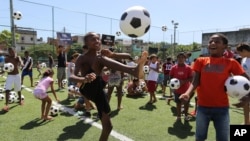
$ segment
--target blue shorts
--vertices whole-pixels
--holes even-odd
[[[22,76],[23,77],[27,75],[29,75],[31,78],[33,75],[32,70],[23,70],[22,73],[21,77]]]

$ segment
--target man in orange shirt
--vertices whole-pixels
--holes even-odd
[[[208,131],[209,122],[212,121],[216,132],[216,140],[221,141],[229,141],[229,128],[230,130],[229,121],[229,100],[227,95],[224,89],[224,85],[226,80],[231,74],[236,75],[242,75],[248,78],[244,70],[236,60],[232,58],[227,58],[223,57],[223,53],[228,45],[228,41],[226,36],[218,33],[211,36],[209,40],[208,48],[210,55],[209,57],[199,57],[194,63],[193,69],[194,71],[194,77],[192,82],[188,89],[185,93],[180,96],[180,99],[183,100],[188,101],[190,96],[194,90],[198,87],[197,92],[198,99],[198,103],[196,119],[196,140],[206,140]]]

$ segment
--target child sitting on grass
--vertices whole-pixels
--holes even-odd
[[[56,100],[59,102],[59,101],[55,92],[53,84],[54,83],[53,78],[54,73],[53,70],[49,69],[47,69],[43,74],[43,75],[37,86],[35,88],[33,92],[34,96],[42,102],[41,109],[41,118],[44,120],[51,120],[52,118],[52,117],[48,115],[52,102],[52,101],[47,92],[48,88],[51,87],[51,90]]]
[[[127,96],[140,96],[145,92],[147,91],[147,87],[145,81],[142,79],[134,78],[133,81],[128,82],[127,87],[127,94],[128,92]],[[144,84],[146,85],[143,85]]]

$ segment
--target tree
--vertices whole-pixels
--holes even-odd
[[[0,32],[0,44],[4,45],[6,47],[10,47],[12,42],[12,36],[11,32],[7,30],[4,30]],[[19,38],[19,34],[15,34],[17,40]]]

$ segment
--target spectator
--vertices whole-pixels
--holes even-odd
[[[23,82],[24,76],[29,75],[31,86],[32,88],[33,86],[33,74],[32,70],[33,64],[33,58],[30,56],[28,51],[25,51],[24,54],[25,55],[23,59],[24,66],[22,68],[21,83],[22,86],[23,84]]]
[[[49,58],[48,62],[49,60],[48,65],[49,63],[49,68],[51,68],[52,69],[54,64],[54,60],[52,54],[50,52],[48,55],[48,60]]]

